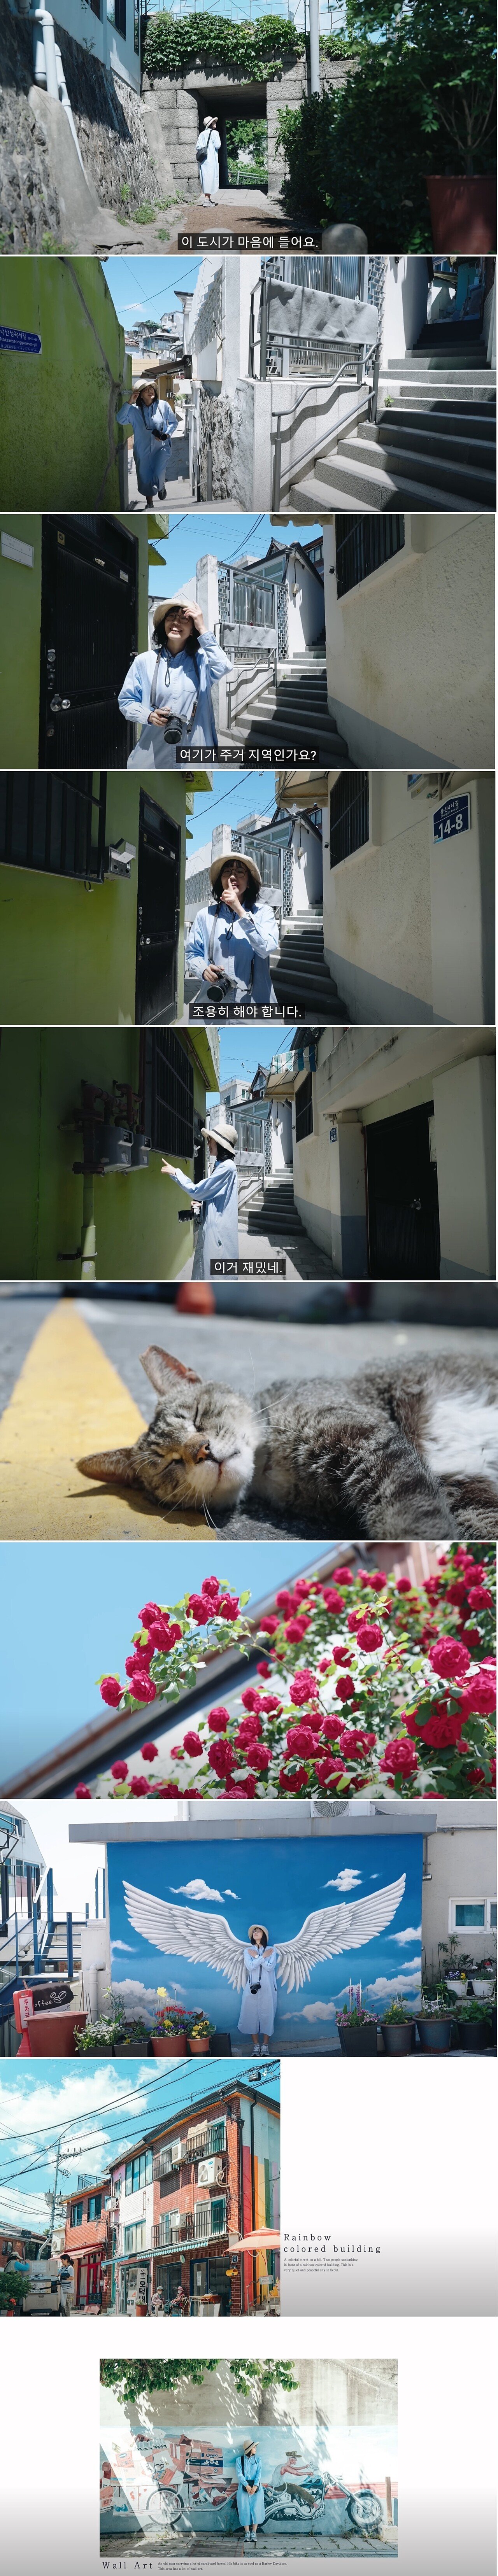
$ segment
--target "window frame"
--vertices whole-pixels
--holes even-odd
[[[91,884],[103,882],[106,842],[107,773],[98,771],[56,772],[41,769],[33,772],[7,773],[0,780],[1,803],[5,789],[5,811],[0,823],[4,846],[0,848],[0,863],[43,877],[68,883]],[[26,798],[26,830],[27,856],[22,858],[12,849],[12,836],[15,825],[14,809],[16,797]],[[74,806],[78,830],[73,832],[74,840],[84,839],[85,816],[88,824],[88,840],[83,865],[65,865],[71,836],[70,819]],[[40,861],[33,854],[33,841],[37,820],[36,809],[45,799],[44,829],[45,855]],[[60,840],[60,859],[58,864],[52,864],[52,839],[57,829]],[[93,778],[98,777],[98,791],[93,788]],[[96,841],[92,839],[96,817]]]
[[[476,1897],[450,1897],[448,1901],[448,1925],[449,1933],[457,1936],[466,1933],[484,1937],[496,1931],[496,1911],[497,1899],[495,1895]],[[458,1923],[456,1919],[457,1908],[483,1906],[483,1920],[481,1924]],[[494,1922],[492,1918],[493,1908],[495,1916]]]
[[[367,845],[370,838],[370,775],[368,770],[353,772],[341,772],[330,792],[329,803],[329,857],[331,872]],[[334,851],[334,845],[341,834],[344,845]]]
[[[314,1121],[313,1073],[311,1067],[297,1086],[295,1093],[295,1126],[296,1144],[300,1144],[313,1134]],[[308,1124],[308,1111],[312,1112]],[[299,1113],[299,1103],[304,1105]],[[303,1115],[305,1123],[302,1123]],[[298,1116],[300,1122],[298,1126]]]
[[[367,514],[355,513],[335,513],[335,570],[337,599],[339,604],[374,574],[386,568],[402,551],[406,551],[405,513],[372,513]]]

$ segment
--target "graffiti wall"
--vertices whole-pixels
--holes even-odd
[[[358,2531],[371,2538],[377,2534],[394,2539],[397,2517],[396,2438],[392,2425],[333,2430],[274,2426],[242,2426],[223,2437],[217,2429],[188,2433],[169,2428],[107,2433],[101,2464],[100,2503],[102,2538],[117,2542],[126,2535],[163,2535],[169,2546],[189,2534],[222,2536],[240,2538],[240,2464],[245,2442],[256,2441],[266,2539],[274,2537],[276,2554],[285,2549],[286,2533],[294,2540]]]
[[[400,1989],[415,2004],[421,1993],[422,1836],[322,1836],[318,1841],[274,1839],[195,1843],[195,1876],[191,1844],[186,1841],[112,1844],[107,1848],[112,1980],[130,2010],[153,2011],[158,1986],[185,2008],[202,2008],[217,2028],[249,2035],[254,2023],[247,1957],[250,1925],[262,1925],[268,1936],[265,1958],[265,2027],[290,2046],[333,2041],[337,2011],[349,1998],[350,1979],[368,2007],[381,2016]]]

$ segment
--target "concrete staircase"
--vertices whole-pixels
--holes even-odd
[[[275,688],[271,679],[263,680],[257,697],[252,697],[249,706],[235,715],[233,738],[248,744],[281,749],[295,741],[298,746],[317,750],[320,762],[326,767],[351,767],[347,744],[340,735],[328,707],[325,645],[294,656],[291,663],[281,668]]]
[[[277,964],[272,953],[271,968],[273,989],[278,1003],[296,1008],[297,1015],[315,1021],[321,1025],[349,1024],[349,1013],[324,958],[323,937],[323,916],[316,907],[287,922],[283,931]]]
[[[377,423],[368,422],[368,396],[357,422],[339,438],[335,450],[317,459],[313,472],[293,481],[290,499],[311,510],[338,508],[351,501],[363,508],[388,509],[401,504],[414,509],[496,509],[496,375],[486,365],[486,352],[477,323],[453,325],[425,325],[415,350],[399,360],[390,360],[379,379]]]
[[[266,1176],[260,1188],[253,1196],[247,1208],[245,1222],[248,1234],[263,1236],[283,1246],[300,1238],[304,1243],[307,1239],[301,1218],[295,1206],[292,1173],[283,1172],[272,1176]]]

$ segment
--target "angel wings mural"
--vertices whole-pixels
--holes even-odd
[[[295,1936],[281,1940],[271,1927],[270,1936],[276,1978],[288,1995],[300,1992],[320,1964],[349,1951],[365,1948],[391,1924],[405,1894],[405,1871],[388,1885],[377,1887],[364,1896],[352,1895],[338,1903],[321,1906],[306,1916]],[[172,1902],[124,1881],[123,1892],[128,1922],[144,1942],[149,1943],[164,1956],[187,1960],[219,1973],[238,1994],[246,1986],[250,1975],[251,1957],[248,1932],[244,1938],[233,1932],[225,1916]]]

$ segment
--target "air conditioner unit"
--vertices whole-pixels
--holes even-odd
[[[199,2185],[208,2185],[221,2182],[223,2175],[222,2161],[220,2157],[213,2157],[198,2163],[198,2179]]]

